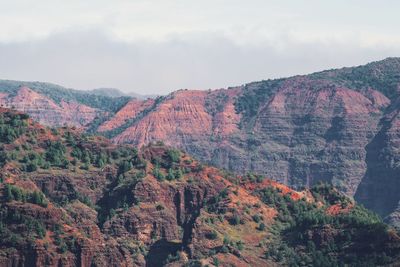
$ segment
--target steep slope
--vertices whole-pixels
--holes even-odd
[[[282,177],[284,183],[296,186],[305,185],[309,186],[318,181],[325,181],[332,182],[351,195],[353,195],[365,172],[365,152],[364,148],[377,131],[381,109],[388,105],[389,100],[380,93],[371,94],[372,99],[350,89],[336,86],[324,81],[312,81],[302,78],[297,78],[292,80],[284,82],[277,93],[272,96],[270,100],[265,106],[261,106],[255,119],[252,142],[259,145],[255,146],[253,156],[257,159],[253,164],[252,169],[258,172],[267,171],[274,177]]]
[[[197,91],[183,90],[175,92],[165,98],[150,112],[114,138],[117,143],[131,143],[141,146],[150,142],[161,140],[166,144],[180,147],[202,159],[208,159],[212,157],[213,150],[226,140],[232,135],[239,132],[237,122],[240,117],[235,113],[234,104],[234,98],[239,92],[238,88],[227,90],[205,91]]]
[[[367,154],[366,162],[368,167],[364,178],[357,191],[355,197],[359,202],[363,203],[366,207],[376,211],[383,217],[389,216],[387,220],[396,225],[400,225],[400,219],[398,215],[398,208],[400,204],[400,195],[398,190],[400,187],[400,98],[398,98],[388,110],[387,114],[383,118],[381,122],[382,127],[378,133],[368,145],[366,148]],[[396,212],[391,217],[390,214],[394,211]]]
[[[145,101],[141,101],[136,99],[132,99],[122,108],[109,120],[106,121],[97,128],[97,131],[101,133],[102,132],[111,131],[121,127],[125,124],[131,119],[136,118],[140,114],[146,110],[152,107],[155,103],[154,99],[149,99]]]
[[[50,129],[33,122],[27,115],[0,109],[1,176],[0,183],[0,266],[199,266],[208,264],[212,266],[234,266],[318,265],[323,266],[348,264],[361,266],[391,264],[400,261],[400,237],[395,231],[380,221],[378,217],[357,205],[334,188],[320,185],[310,190],[298,192],[278,183],[253,175],[238,177],[201,164],[182,152],[157,144],[143,147],[139,152],[134,147],[114,145],[104,138],[86,136],[68,128]]]

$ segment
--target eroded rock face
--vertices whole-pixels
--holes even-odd
[[[378,125],[381,114],[381,109],[386,108],[390,102],[386,97],[376,91],[368,97],[360,93],[347,88],[333,86],[319,82],[298,80],[285,84],[259,112],[254,129],[254,141],[261,145],[254,148],[258,155],[264,155],[253,162],[251,168],[257,172],[265,171],[274,177],[282,177],[280,181],[294,186],[311,185],[318,181],[332,182],[339,186],[350,195],[353,195],[366,171],[366,152],[364,148],[378,131]],[[320,90],[313,90],[316,86]]]
[[[140,146],[152,142],[160,140],[167,144],[182,148],[203,160],[224,168],[240,172],[253,171],[259,173],[265,173],[281,182],[295,186],[310,185],[320,180],[334,182],[350,195],[354,194],[366,170],[366,153],[364,148],[379,130],[378,124],[384,109],[390,104],[390,100],[379,92],[372,89],[363,94],[345,87],[339,87],[326,82],[315,81],[304,78],[297,78],[285,82],[269,101],[261,106],[251,128],[239,127],[241,116],[235,112],[234,100],[245,89],[241,88],[211,92],[195,91],[179,91],[171,95],[146,116],[114,138],[116,143],[133,143]]]
[[[127,129],[121,134],[115,138],[116,142],[132,142],[142,145],[157,140],[167,140],[167,143],[173,143],[182,140],[182,136],[191,135],[196,135],[192,138],[200,137],[207,134],[211,131],[211,116],[205,110],[205,97],[207,93],[202,91],[194,91],[189,93],[185,91],[175,93],[158,106],[154,111],[149,114],[135,125]]]
[[[16,95],[14,96],[3,93],[0,96],[0,105],[4,107],[11,108],[27,113],[34,119],[48,126],[58,126],[67,125],[80,127],[84,126],[93,121],[94,118],[101,113],[100,111],[90,107],[81,104],[62,101],[58,104],[47,97],[36,92],[25,86],[23,86],[18,90]]]
[[[204,160],[210,160],[213,154],[213,150],[228,139],[232,135],[239,132],[237,123],[241,115],[236,114],[234,108],[234,100],[239,91],[238,89],[230,89],[232,90],[202,91],[194,91],[184,90],[176,92],[167,97],[148,114],[113,139],[118,143],[132,143],[141,146],[148,143],[162,140],[165,144],[180,147]]]
[[[400,202],[399,205],[397,209],[388,216],[385,218],[386,222],[392,225],[398,229],[400,229]]]

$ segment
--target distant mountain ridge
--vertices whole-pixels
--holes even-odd
[[[62,100],[68,102],[73,102],[95,108],[107,111],[116,111],[122,107],[127,101],[131,98],[127,96],[122,96],[115,99],[109,96],[91,93],[90,91],[85,91],[73,89],[66,88],[52,83],[36,82],[15,81],[9,80],[0,80],[0,92],[5,93],[10,95],[8,96],[13,96],[17,95],[19,90],[24,87],[30,89],[51,99],[56,103],[60,103]]]
[[[146,99],[155,96],[144,96],[137,94],[128,95],[117,89],[109,88],[101,88],[86,91],[66,88],[52,83],[3,80],[0,80],[0,104],[5,107],[12,108],[28,113],[36,120],[47,125],[56,127],[66,124],[73,126],[88,128],[90,124],[93,124],[98,121],[103,121],[120,109],[131,99]]]
[[[125,96],[127,95],[118,89],[114,88],[97,88],[95,89],[90,90],[86,91],[91,93],[91,94],[107,96],[108,97],[120,97]]]
[[[91,107],[112,111],[116,111],[121,108],[120,103],[122,99],[126,101],[132,98],[141,99],[155,98],[158,96],[153,94],[143,95],[131,92],[127,93],[115,88],[97,88],[89,90],[80,90],[68,88],[52,83],[31,81],[0,80],[0,93],[7,93],[13,96],[17,94],[18,90],[23,87],[27,87],[38,93],[46,96],[58,103],[62,100],[70,102],[74,102],[87,105]],[[112,102],[117,105],[113,107],[108,106],[108,102]],[[111,98],[118,98],[114,99]]]
[[[312,185],[322,181],[332,183],[367,207],[392,221],[396,221],[400,199],[400,91],[400,58],[389,58],[362,66],[332,70],[281,79],[261,81],[227,89],[209,90],[180,90],[167,95],[148,100],[119,97],[89,95],[56,89],[53,93],[33,84],[31,89],[54,100],[58,106],[61,100],[76,102],[95,109],[94,115],[76,119],[84,121],[75,125],[85,125],[87,130],[105,135],[117,143],[130,143],[140,146],[160,140],[169,145],[181,148],[201,160],[219,167],[240,173],[253,172],[266,175],[280,182],[299,188]],[[54,119],[47,121],[48,116],[39,116],[49,111],[43,110],[38,103],[36,108],[25,111],[36,116],[43,123],[53,125]],[[92,103],[87,99],[99,99]],[[8,105],[12,105],[13,100],[8,100]]]
[[[118,89],[114,88],[97,88],[95,89],[89,90],[86,92],[92,93],[90,94],[101,95],[111,97],[118,97],[129,96],[137,99],[144,100],[149,98],[153,98],[153,99],[159,96],[159,95],[152,94],[146,95],[139,94],[132,92],[125,93]]]

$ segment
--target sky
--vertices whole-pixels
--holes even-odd
[[[327,69],[359,65],[389,57],[400,56],[400,1],[396,0],[245,0],[112,0],[0,0],[0,79],[50,82],[77,89],[118,88],[125,92],[134,92],[142,94],[164,94],[179,89],[207,89],[224,88],[264,79],[285,77],[298,74],[304,74]]]

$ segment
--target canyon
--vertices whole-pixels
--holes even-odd
[[[338,69],[281,79],[260,81],[226,89],[208,90],[178,90],[168,95],[146,100],[113,98],[109,97],[104,100],[109,105],[99,105],[97,101],[90,101],[92,96],[88,94],[84,103],[81,98],[57,99],[46,91],[23,82],[13,87],[11,95],[0,86],[2,105],[26,112],[45,125],[54,126],[71,125],[88,132],[103,135],[110,138],[115,144],[132,144],[139,147],[158,141],[183,150],[205,163],[239,174],[255,173],[264,175],[274,180],[300,190],[321,182],[328,182],[393,223],[398,223],[400,176],[400,125],[399,121],[400,101],[400,58],[389,58],[384,60],[357,67]],[[104,106],[116,106],[113,110]]]

